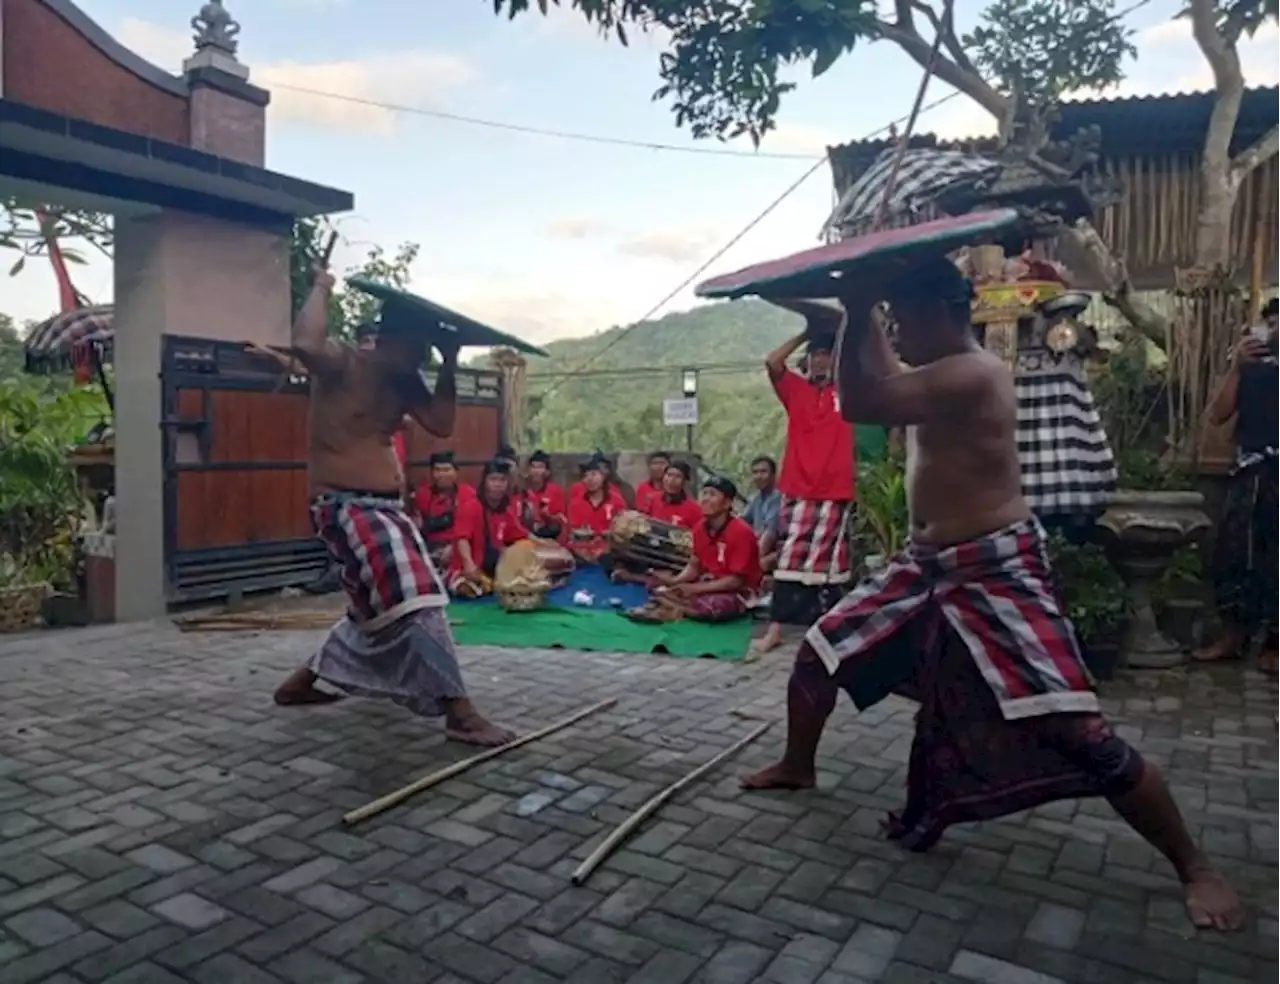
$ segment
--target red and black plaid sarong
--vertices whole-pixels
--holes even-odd
[[[322,538],[334,563],[339,567],[342,583],[348,597],[350,618],[366,632],[376,632],[415,610],[447,606],[449,600],[440,577],[429,559],[423,538],[398,498],[362,492],[329,492],[316,497],[311,504],[311,516],[317,535]]]
[[[933,607],[965,645],[1006,720],[1063,712],[1099,713],[1099,703],[1091,686],[1070,621],[1056,601],[1041,526],[1033,517],[965,543],[944,547],[914,544],[880,571],[867,578],[811,627],[805,638],[830,673],[849,663],[844,676],[853,682],[858,707],[870,706],[911,676],[913,668],[896,655],[886,660],[879,644]]]

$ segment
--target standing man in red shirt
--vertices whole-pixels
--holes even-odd
[[[698,502],[691,498],[685,489],[692,478],[690,467],[686,462],[678,461],[668,463],[663,475],[659,495],[647,497],[646,507],[640,507],[640,494],[637,490],[637,508],[653,519],[686,529],[694,529],[704,517]]]
[[[648,455],[648,477],[637,485],[635,489],[635,509],[650,516],[649,505],[652,500],[661,497],[663,490],[663,479],[671,461],[670,453],[656,449]]]
[[[517,512],[524,526],[536,537],[564,542],[568,535],[567,506],[564,491],[550,477],[551,458],[545,451],[537,450],[528,458],[525,487],[514,495],[517,505]]]
[[[703,483],[698,503],[702,519],[694,525],[692,553],[687,566],[679,574],[657,573],[653,578],[659,586],[653,591],[657,604],[677,607],[686,617],[708,621],[722,621],[745,615],[750,598],[758,591],[763,579],[756,536],[750,525],[731,512],[738,493],[733,481],[714,475]]]
[[[432,453],[429,459],[431,480],[418,486],[414,498],[418,521],[430,555],[439,570],[450,568],[452,546],[457,538],[456,523],[460,508],[476,498],[475,490],[470,485],[460,485],[453,452],[446,450]]]
[[[450,593],[461,597],[476,598],[489,593],[496,568],[503,549],[515,542],[528,538],[528,532],[517,515],[515,505],[510,493],[510,475],[507,460],[496,459],[485,465],[479,495],[474,495],[459,506],[455,524],[455,540],[449,568],[448,587]]]
[[[830,585],[846,585],[851,577],[847,529],[855,493],[853,426],[842,418],[839,398],[832,378],[832,351],[842,315],[838,310],[812,302],[776,302],[806,317],[806,332],[784,343],[765,359],[769,379],[788,416],[784,454],[777,486],[782,495],[778,519],[777,552],[770,626],[757,648],[766,652],[781,643],[781,624],[811,625],[823,613],[823,599]],[[807,343],[803,375],[788,368],[787,360],[803,343]]]

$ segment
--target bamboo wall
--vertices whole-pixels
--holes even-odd
[[[1094,223],[1105,241],[1126,260],[1136,288],[1147,291],[1171,287],[1174,269],[1192,265],[1196,223],[1200,200],[1199,155],[1169,155],[1157,157],[1131,157],[1101,161],[1101,170],[1122,180],[1125,193],[1121,201],[1099,213]],[[1244,181],[1238,197],[1232,223],[1232,254],[1237,260],[1240,282],[1247,285],[1254,266],[1254,252],[1260,245],[1263,286],[1276,285],[1279,259],[1277,237],[1280,162],[1274,157],[1254,170]]]

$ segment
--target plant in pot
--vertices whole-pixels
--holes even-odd
[[[900,449],[890,448],[884,457],[858,464],[858,500],[853,531],[865,564],[870,569],[880,566],[904,548],[909,530],[909,521],[905,475],[905,456]]]
[[[1123,582],[1101,547],[1094,543],[1073,544],[1056,532],[1049,539],[1048,550],[1062,599],[1076,632],[1086,664],[1097,680],[1111,680],[1121,659],[1121,650],[1130,618]]]
[[[1192,649],[1199,644],[1199,630],[1206,607],[1204,563],[1198,545],[1188,544],[1175,551],[1171,563],[1152,590],[1153,602],[1161,629],[1185,648]]]
[[[75,535],[82,513],[82,501],[67,455],[68,438],[83,421],[83,407],[95,394],[69,389],[64,392],[50,391],[19,378],[0,381],[0,632],[27,629],[39,618],[46,597],[55,589],[72,586],[75,572]]]

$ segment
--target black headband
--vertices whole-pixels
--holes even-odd
[[[455,464],[455,456],[453,451],[449,450],[434,452],[429,456],[428,463],[431,466],[446,464],[451,465]]]
[[[692,472],[688,463],[684,461],[670,461],[667,466],[667,470],[674,469],[679,471],[688,482],[692,477]]]
[[[961,273],[954,263],[944,257],[937,257],[900,275],[891,282],[885,292],[888,297],[933,297],[949,305],[969,305],[975,295],[972,282]]]
[[[727,477],[714,475],[707,478],[702,484],[702,488],[711,488],[723,495],[733,502],[738,496],[738,491],[735,484]]]
[[[535,450],[529,457],[528,464],[541,463],[549,466],[551,463],[551,458],[549,454],[541,450]]]
[[[510,464],[505,460],[495,459],[486,463],[483,469],[483,476],[486,477],[496,474],[506,476],[510,474]]]

